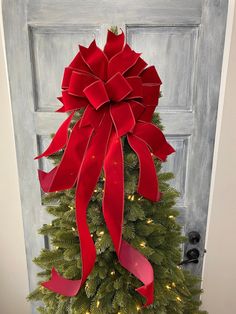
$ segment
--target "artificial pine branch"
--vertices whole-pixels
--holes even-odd
[[[189,273],[178,266],[181,258],[181,250],[180,246],[185,240],[181,233],[181,227],[177,221],[179,211],[174,207],[179,194],[167,181],[173,179],[173,173],[161,173],[161,162],[155,161],[158,173],[160,188],[163,193],[161,201],[157,203],[151,202],[139,196],[136,192],[136,187],[138,178],[137,157],[129,148],[124,140],[125,162],[125,205],[123,237],[146,256],[152,264],[155,272],[155,300],[153,305],[146,309],[140,309],[143,299],[133,290],[140,285],[139,281],[126,271],[118,262],[109,233],[106,228],[101,209],[103,182],[103,175],[99,181],[98,186],[89,205],[87,216],[90,230],[96,245],[97,253],[97,260],[94,268],[83,288],[76,297],[62,299],[56,294],[40,286],[28,296],[29,300],[42,301],[45,305],[38,308],[39,313],[56,314],[65,313],[78,314],[115,314],[119,313],[130,314],[189,314],[206,313],[199,310],[200,303],[198,298],[201,291],[199,287],[199,279]],[[80,279],[81,266],[79,240],[76,230],[75,217],[74,190],[64,192],[45,194],[44,201],[48,212],[56,217],[51,224],[43,225],[39,233],[50,238],[50,250],[43,249],[39,256],[33,261],[43,269],[39,275],[44,280],[49,277],[51,267],[56,266],[65,277],[72,279]],[[159,123],[159,117],[156,113],[152,122]]]

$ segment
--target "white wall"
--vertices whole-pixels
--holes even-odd
[[[208,220],[207,242],[206,245],[207,253],[205,259],[203,282],[203,288],[205,291],[202,297],[203,304],[203,308],[209,311],[210,314],[232,314],[236,313],[236,217],[236,14],[234,13],[235,1],[230,1],[228,16],[228,27],[222,76],[221,93],[220,99],[214,165],[213,169],[212,192],[210,198],[210,208]]]
[[[13,132],[12,117],[6,73],[6,66],[3,45],[2,16],[0,13],[0,250],[1,254],[0,261],[0,314],[26,314],[30,313],[29,303],[24,299],[28,293],[28,285],[26,259],[24,244],[23,229],[19,192],[15,148]],[[1,1],[0,6],[1,9]]]
[[[231,30],[233,16],[232,12],[234,5],[234,1],[230,1],[230,11],[227,34],[227,38],[222,85],[217,132],[213,179],[208,225],[207,252],[205,259],[203,285],[205,292],[202,298],[204,309],[208,310],[210,314],[231,314],[236,313],[236,291],[235,287],[236,277],[236,253],[235,249],[236,239],[235,229],[236,223],[236,129],[236,15],[234,19],[233,37],[230,53],[228,73],[226,77]],[[25,253],[18,182],[11,110],[7,81],[2,32],[2,17],[0,13],[0,102],[0,206],[1,210],[0,223],[0,314],[29,314],[30,310],[25,298],[28,292],[28,285]]]

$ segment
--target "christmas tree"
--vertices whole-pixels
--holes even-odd
[[[155,303],[147,308],[142,308],[142,299],[133,289],[141,284],[118,263],[110,236],[106,228],[101,209],[104,181],[105,177],[101,176],[89,206],[87,214],[89,227],[96,246],[97,256],[95,267],[81,291],[74,297],[65,297],[50,291],[39,285],[37,289],[29,295],[29,300],[43,301],[44,305],[38,308],[39,313],[56,314],[63,314],[67,313],[78,314],[132,314],[136,313],[165,314],[185,314],[206,313],[199,310],[200,302],[198,298],[201,291],[198,287],[199,279],[191,274],[180,266],[181,258],[181,244],[187,239],[181,235],[181,228],[176,219],[180,212],[174,207],[179,193],[167,183],[173,178],[173,173],[161,172],[161,163],[156,159],[155,164],[158,174],[160,190],[163,194],[160,202],[152,202],[139,196],[136,191],[139,169],[138,158],[124,139],[125,175],[125,211],[123,231],[123,238],[145,255],[152,264],[155,272]],[[50,249],[43,249],[34,262],[44,270],[37,275],[44,281],[50,278],[52,265],[68,279],[73,279],[81,277],[81,265],[79,239],[76,229],[74,197],[74,189],[62,192],[50,193],[44,196],[44,204],[53,204],[47,206],[47,212],[55,217],[51,224],[45,225],[38,231],[42,235],[50,238]],[[50,157],[56,165],[61,160],[62,151]],[[161,128],[159,117],[156,113],[152,122]],[[80,117],[78,113],[73,123]]]
[[[177,220],[179,213],[175,206],[179,193],[167,182],[173,178],[173,173],[161,172],[161,161],[154,157],[154,162],[158,178],[161,197],[158,202],[151,201],[141,196],[136,192],[140,168],[138,157],[131,148],[125,136],[121,137],[124,154],[124,190],[125,201],[123,226],[122,233],[123,239],[129,243],[147,258],[151,263],[154,270],[155,284],[154,302],[147,307],[143,307],[144,299],[134,289],[141,286],[139,280],[119,264],[112,240],[103,217],[102,208],[105,178],[105,174],[102,172],[87,209],[87,220],[89,229],[95,245],[97,254],[95,266],[79,292],[75,296],[67,297],[49,290],[40,284],[50,279],[52,266],[64,277],[72,280],[81,278],[82,269],[80,245],[76,222],[75,207],[75,188],[56,192],[46,193],[43,198],[47,210],[53,217],[51,224],[44,225],[38,232],[49,239],[49,248],[43,249],[38,257],[33,260],[43,270],[37,274],[40,279],[38,287],[27,298],[33,301],[42,301],[37,311],[47,314],[131,314],[139,313],[162,314],[185,314],[206,313],[199,310],[200,303],[199,296],[202,291],[199,287],[200,279],[194,276],[180,266],[181,258],[181,245],[186,239],[181,233],[181,227]],[[56,166],[60,163],[64,150],[62,149],[48,157]],[[72,132],[74,126],[84,113],[83,109],[75,112],[69,132]],[[158,114],[154,113],[152,123],[162,130],[162,126]],[[113,31],[117,34],[117,28]]]

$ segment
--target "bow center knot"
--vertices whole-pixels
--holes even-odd
[[[101,80],[97,80],[86,87],[83,91],[87,98],[91,104],[96,110],[98,109],[106,103],[111,101],[118,102],[119,102],[125,99],[133,90],[132,86],[131,85],[126,78],[125,79],[119,71],[106,82],[105,83]]]

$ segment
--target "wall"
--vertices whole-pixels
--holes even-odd
[[[236,297],[235,293],[236,271],[235,262],[236,258],[235,243],[236,207],[234,197],[236,193],[236,144],[236,133],[234,129],[236,122],[236,90],[235,86],[236,80],[236,16],[234,16],[234,23],[231,49],[229,54],[231,31],[233,16],[234,1],[230,1],[230,7],[222,81],[222,85],[217,130],[213,177],[208,226],[208,233],[206,246],[207,250],[204,267],[203,287],[205,292],[202,298],[204,309],[208,310],[210,314],[229,314],[236,313]],[[1,97],[0,116],[0,192],[1,215],[0,224],[0,248],[1,252],[0,265],[0,314],[30,314],[29,304],[24,299],[28,292],[27,271],[26,264],[19,192],[13,131],[11,111],[7,81],[2,31],[2,17],[0,13],[0,93]],[[228,57],[229,55],[229,66],[227,73]]]
[[[23,232],[23,226],[21,214],[21,209],[18,182],[15,146],[14,141],[11,108],[7,80],[3,38],[2,16],[0,13],[0,97],[1,101],[0,106],[0,206],[1,210],[0,227],[0,250],[1,254],[0,263],[0,314],[26,314],[30,313],[30,307],[25,298],[28,293],[28,285],[26,261]],[[0,6],[1,9],[1,1]]]
[[[217,127],[216,143],[211,193],[210,198],[210,208],[208,222],[207,240],[206,245],[207,253],[205,259],[203,282],[203,288],[205,291],[202,297],[203,307],[211,314],[231,314],[236,313],[236,253],[235,249],[236,245],[236,203],[235,199],[236,193],[236,15],[234,11],[235,1],[230,1],[228,16],[228,27],[223,68]]]

